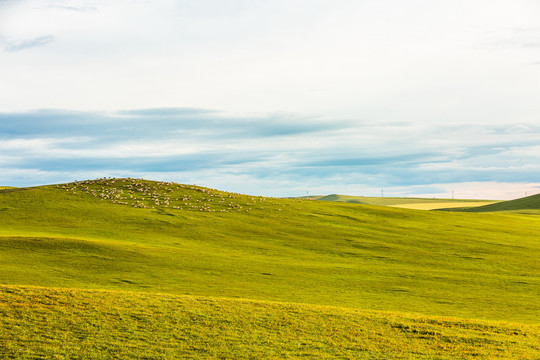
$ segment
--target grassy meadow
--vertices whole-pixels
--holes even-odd
[[[473,208],[471,209],[466,209],[471,212],[499,212],[503,211],[508,212],[536,213],[540,213],[540,194],[535,195],[529,196],[509,201],[498,203]]]
[[[304,357],[321,359],[328,358],[359,359],[532,359],[538,355],[539,328],[531,325],[385,312],[368,311],[335,307],[238,299],[125,292],[10,286],[0,286],[0,314],[2,349],[5,358],[143,358],[147,359],[252,358],[289,358]]]
[[[466,358],[539,358],[540,268],[540,220],[533,214],[438,212],[324,201],[268,198],[229,193],[189,185],[129,179],[102,179],[50,186],[0,190],[0,276],[3,321],[0,350],[12,358],[46,358],[58,352],[62,357],[102,358],[121,353],[120,358],[278,357],[401,358],[435,359]]]

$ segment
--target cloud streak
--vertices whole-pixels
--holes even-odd
[[[401,195],[426,189],[431,184],[479,182],[536,183],[540,179],[540,152],[537,144],[540,128],[533,124],[514,124],[491,126],[461,124],[429,126],[407,122],[387,123],[352,122],[278,114],[255,117],[230,117],[213,110],[176,108],[151,108],[110,112],[89,112],[57,110],[44,110],[0,114],[0,166],[4,169],[0,183],[15,185],[37,185],[45,179],[49,182],[71,181],[84,175],[88,177],[141,175],[152,178],[194,183],[234,191],[284,196],[301,194],[306,187],[334,192],[356,189],[399,189]],[[28,175],[19,178],[9,174],[20,174],[27,171]]]
[[[48,35],[49,36],[42,36],[26,40],[19,41],[7,40],[2,40],[3,48],[3,52],[16,52],[31,48],[43,46],[53,42],[56,37]]]
[[[96,7],[92,6],[77,6],[57,5],[47,5],[46,8],[63,10],[67,11],[82,12],[97,12],[100,10]]]

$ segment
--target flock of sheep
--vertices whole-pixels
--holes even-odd
[[[257,197],[224,192],[191,185],[178,184],[173,182],[157,182],[140,179],[126,178],[102,178],[93,180],[77,181],[67,184],[55,186],[72,194],[85,194],[116,204],[125,205],[137,208],[167,208],[178,210],[213,212],[250,212],[254,210],[262,210],[266,207],[277,207],[279,211],[287,209],[291,211],[291,201],[285,201],[277,198]]]

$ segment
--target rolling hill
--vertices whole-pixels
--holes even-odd
[[[403,358],[407,350],[412,358],[428,358],[437,354],[442,358],[452,358],[463,349],[462,358],[494,354],[499,358],[532,358],[539,354],[538,342],[540,222],[536,217],[520,214],[477,214],[458,212],[433,212],[346,203],[248,196],[188,185],[132,179],[101,179],[50,186],[8,189],[0,191],[0,278],[4,324],[1,336],[5,353],[31,358],[53,353],[68,342],[64,355],[88,350],[89,357],[100,358],[117,350],[128,356],[190,357],[223,356],[227,348],[238,346],[238,357],[310,357]],[[151,318],[175,314],[160,333]],[[125,330],[126,343],[115,343],[115,326]],[[242,342],[251,331],[257,347]],[[176,326],[183,331],[173,337],[166,329]],[[204,340],[201,334],[212,330],[213,338]],[[214,317],[217,310],[231,316]],[[249,317],[260,308],[258,320]],[[80,339],[94,339],[79,346]],[[264,346],[263,338],[274,343]],[[337,334],[335,345],[330,334]]]
[[[523,212],[536,213],[540,208],[540,194],[530,196],[521,198],[513,200],[500,202],[498,203],[482,206],[469,209],[463,209],[463,211],[476,212],[499,212],[503,211],[510,212]]]

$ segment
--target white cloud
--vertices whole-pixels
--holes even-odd
[[[386,188],[389,192],[420,191],[430,184],[488,181],[520,183],[537,181],[540,167],[537,124],[522,124],[516,132],[512,124],[490,126],[461,124],[443,125],[400,122],[359,123],[316,119],[281,114],[255,118],[225,117],[221,114],[201,109],[169,109],[144,109],[114,112],[94,112],[42,111],[0,114],[0,153],[2,166],[17,169],[34,169],[61,174],[93,174],[97,177],[118,175],[131,176],[141,173],[164,179],[167,174],[174,174],[176,180],[187,177],[209,186],[220,188],[219,178],[237,179],[237,187],[244,187],[240,180],[249,177],[251,187],[263,186],[274,194],[288,195],[306,186],[318,191],[343,192],[350,190],[371,192],[373,188]],[[266,182],[274,182],[272,189],[267,188]],[[42,176],[33,181],[43,181]]]
[[[504,36],[485,32],[496,25],[525,27],[532,24],[535,5],[529,1],[503,1],[494,6],[489,0],[472,3],[467,1],[437,2],[418,0],[407,3],[389,0],[381,1],[217,1],[106,1],[30,1],[15,7],[4,17],[3,32],[8,36],[22,39],[53,35],[57,41],[29,57],[14,54],[1,60],[4,69],[10,68],[9,73],[0,75],[11,90],[2,94],[13,109],[51,107],[96,110],[140,107],[185,106],[217,109],[244,114],[283,111],[380,120],[500,122],[512,116],[519,121],[530,121],[530,113],[538,109],[537,100],[538,90],[531,67],[518,65],[537,60],[529,50],[521,49],[497,53],[474,47],[485,41]],[[91,11],[67,11],[66,7],[96,9]]]

